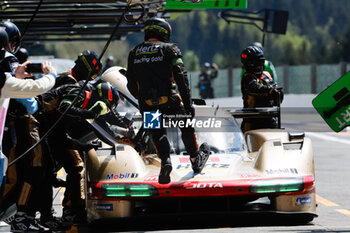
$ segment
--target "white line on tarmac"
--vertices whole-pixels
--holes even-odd
[[[336,211],[341,213],[349,217],[350,217],[350,211],[345,209],[336,209]]]
[[[316,195],[316,201],[326,206],[339,206],[339,205],[322,197],[318,195]]]

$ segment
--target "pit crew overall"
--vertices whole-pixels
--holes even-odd
[[[245,108],[268,107],[276,106],[276,102],[274,97],[272,93],[275,83],[272,77],[268,72],[264,71],[259,78],[256,74],[249,73],[245,73],[241,81],[241,89],[244,107]],[[274,117],[268,117],[270,118],[247,119],[243,119],[241,127],[242,131],[245,132],[249,130],[265,128],[277,128],[278,126],[277,119]]]
[[[172,115],[177,114],[193,113],[191,104],[190,91],[188,83],[187,74],[185,70],[181,59],[182,55],[177,45],[158,41],[147,41],[138,45],[129,53],[127,74],[128,84],[127,86],[131,94],[138,99],[141,113],[148,111],[155,111],[159,110],[162,114]],[[169,141],[166,135],[166,131],[161,126],[161,129],[148,130],[152,134],[152,139],[157,151],[158,156],[164,161],[169,157],[170,151],[170,146]],[[183,142],[189,155],[193,158],[198,148],[197,141],[194,129],[190,127],[186,128],[181,128]]]

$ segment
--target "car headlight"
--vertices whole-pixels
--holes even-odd
[[[283,192],[302,191],[304,188],[304,179],[302,178],[277,178],[279,179],[260,180],[252,182],[251,186],[249,191],[252,193],[268,193]]]
[[[153,185],[145,184],[135,184],[121,183],[115,184],[111,183],[113,184],[102,184],[101,186],[103,195],[107,197],[148,197],[158,195],[158,190]]]

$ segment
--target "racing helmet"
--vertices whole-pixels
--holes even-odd
[[[14,54],[17,52],[20,47],[21,43],[21,34],[17,26],[13,23],[9,21],[2,21],[0,25],[4,27],[5,27],[6,32],[8,35],[9,42],[7,47],[6,50],[11,53]]]
[[[241,61],[243,65],[243,66],[247,71],[248,72],[258,75],[261,75],[263,71],[265,59],[263,51],[259,48],[255,46],[249,46],[241,52]]]
[[[93,51],[88,50],[84,50],[78,57],[75,61],[75,65],[73,68],[75,74],[78,80],[94,79],[99,75],[101,74],[102,68],[102,64],[99,60],[99,58],[97,54]]]
[[[149,19],[145,22],[144,31],[144,40],[146,41],[151,38],[156,38],[164,42],[169,42],[170,40],[171,32],[172,30],[170,24],[165,20],[161,18],[155,17]]]
[[[28,53],[27,49],[23,48],[20,48],[15,54],[15,55],[17,58],[20,64],[25,63],[23,62],[27,61],[28,57],[29,57],[29,53]]]
[[[0,44],[1,48],[0,53],[0,62],[4,59],[6,51],[6,47],[7,47],[9,42],[7,33],[6,32],[4,27],[0,27]]]
[[[96,90],[98,93],[99,99],[100,99],[107,104],[107,105],[111,110],[114,106],[115,108],[118,104],[119,98],[120,100],[119,94],[116,88],[115,88],[108,82],[101,82],[96,86]]]
[[[254,46],[260,48],[262,51],[263,49],[263,45],[259,42],[255,42],[250,46]]]

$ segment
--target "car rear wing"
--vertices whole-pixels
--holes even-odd
[[[244,119],[251,118],[261,118],[276,117],[278,120],[278,128],[281,128],[281,118],[280,107],[271,107],[269,108],[245,108],[239,109],[227,108],[223,108],[227,111],[235,118],[246,118]]]

